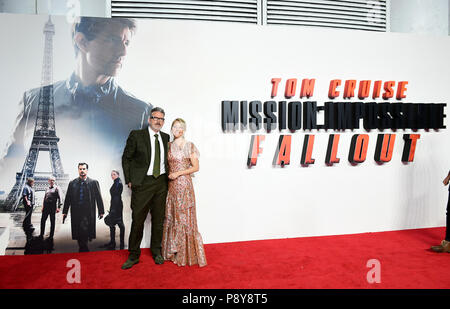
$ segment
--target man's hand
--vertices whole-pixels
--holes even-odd
[[[56,210],[56,213],[59,213],[60,211],[60,209],[58,207]]]
[[[176,172],[169,174],[168,178],[172,180],[173,180],[179,177],[180,176],[179,172]]]
[[[129,187],[131,190],[132,186],[131,182],[130,182],[126,185],[128,185],[128,189]]]
[[[99,214],[98,219],[102,219],[104,214]]]
[[[62,221],[64,225],[65,220],[67,216],[67,214],[63,214],[63,221]]]

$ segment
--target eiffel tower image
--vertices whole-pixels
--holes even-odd
[[[53,91],[53,87],[52,83],[53,77],[53,37],[55,33],[55,28],[50,16],[44,27],[45,42],[41,84],[39,96],[38,109],[32,142],[22,170],[16,174],[16,182],[4,203],[4,206],[7,211],[16,211],[19,206],[22,192],[25,184],[28,177],[33,177],[35,181],[35,191],[45,191],[48,185],[48,177],[52,175],[56,178],[56,182],[64,191],[69,182],[69,175],[64,173],[58,146],[59,139],[56,135],[54,110]],[[38,156],[42,153],[47,153],[50,157],[51,167],[51,171],[45,172],[35,172]]]

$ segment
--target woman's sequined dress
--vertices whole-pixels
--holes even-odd
[[[179,266],[192,265],[198,264],[200,267],[207,265],[202,239],[197,227],[195,195],[191,175],[183,175],[174,180],[169,180],[164,226],[163,231],[162,250],[162,254],[165,260],[170,260]],[[169,143],[168,159],[169,169],[169,174],[178,171],[187,169],[191,167],[190,156],[199,157],[199,152],[193,143],[186,141],[182,149],[173,143]]]

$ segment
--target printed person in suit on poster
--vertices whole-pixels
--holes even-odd
[[[98,209],[98,219],[102,219],[104,212],[103,202],[98,181],[87,177],[88,169],[88,163],[79,163],[78,166],[79,177],[71,181],[68,186],[66,196],[64,201],[63,216],[63,222],[66,218],[70,208],[71,222],[72,239],[78,241],[79,248],[79,252],[88,252],[88,241],[91,241],[96,238],[96,206]]]

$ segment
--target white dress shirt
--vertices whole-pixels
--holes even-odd
[[[161,136],[162,135],[158,132],[153,131],[150,126],[148,126],[149,136],[150,134],[151,153],[151,157],[150,164],[149,168],[147,172],[147,175],[153,175],[153,169],[155,157],[155,136],[153,135],[157,134],[158,135],[158,139],[160,146],[160,175],[166,173],[165,168],[165,151],[163,142]]]

